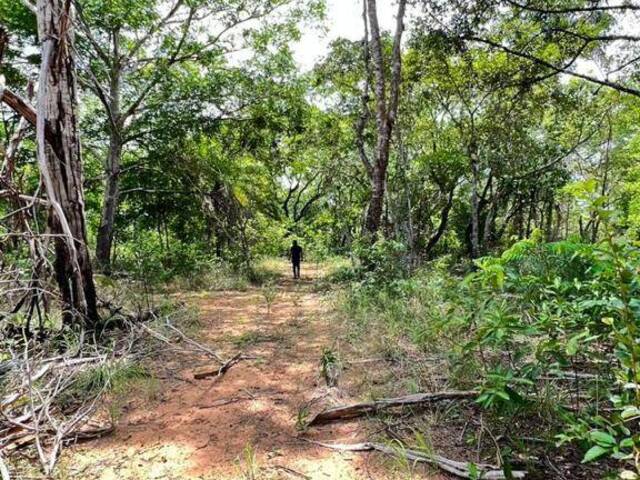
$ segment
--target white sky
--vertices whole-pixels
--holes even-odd
[[[296,60],[304,71],[310,70],[316,62],[328,52],[328,46],[331,41],[341,37],[353,40],[360,40],[363,36],[362,7],[362,0],[326,0],[326,18],[324,22],[327,31],[323,31],[319,28],[305,28],[300,42],[293,46]],[[381,29],[386,30],[393,30],[395,26],[395,14],[397,8],[393,0],[378,0],[378,16]]]

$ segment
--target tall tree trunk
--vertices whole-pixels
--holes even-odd
[[[371,182],[371,195],[365,219],[365,229],[368,234],[372,236],[376,234],[380,228],[384,203],[385,185],[384,179],[386,175],[386,165],[383,167],[375,166]]]
[[[407,172],[409,168],[408,154],[403,140],[402,131],[399,127],[397,130],[398,154],[398,168],[400,172],[400,180],[403,184],[403,188],[399,211],[400,222],[402,222],[404,236],[409,249],[408,256],[408,263],[411,271],[417,263],[418,254],[413,221],[413,211],[410,186],[407,176]],[[400,217],[404,209],[404,218]]]
[[[122,134],[123,126],[121,108],[121,85],[122,69],[119,40],[121,32],[117,29],[112,33],[113,43],[112,62],[110,70],[109,99],[109,149],[104,167],[105,179],[105,187],[101,213],[100,225],[97,233],[96,256],[99,268],[106,274],[111,274],[111,256],[113,245],[115,223],[119,202],[119,191],[121,159],[124,143]]]
[[[454,197],[456,188],[454,183],[447,196],[447,201],[444,207],[442,208],[440,216],[440,221],[436,231],[429,240],[425,248],[425,257],[430,258],[433,250],[440,240],[447,228],[450,212],[453,205]]]
[[[547,201],[545,216],[544,221],[545,227],[546,241],[549,242],[555,241],[553,225],[554,210],[555,200],[552,193]]]
[[[469,154],[472,176],[471,209],[471,223],[470,236],[471,254],[472,258],[478,258],[480,255],[479,230],[479,163],[477,146],[474,140],[469,146]]]
[[[70,1],[61,0],[38,0],[37,9],[39,37],[42,45],[42,55],[38,95],[37,129],[38,160],[41,175],[51,207],[49,226],[55,237],[55,271],[63,302],[65,323],[73,322],[80,316],[91,325],[99,321],[96,304],[96,295],[87,241],[84,207],[82,169],[79,135],[77,127],[77,91],[73,53],[73,14]],[[52,131],[54,145],[48,145],[45,140],[45,131],[48,127]]]
[[[378,20],[376,0],[366,0],[368,19],[371,35],[371,60],[375,81],[374,89],[376,100],[376,116],[377,138],[371,174],[371,196],[364,223],[366,233],[373,238],[380,228],[383,210],[391,138],[397,115],[401,74],[402,59],[401,54],[401,41],[404,28],[404,16],[406,8],[406,0],[399,0],[391,62],[390,92],[388,102],[386,91],[387,76],[385,70],[382,42]]]
[[[97,233],[96,252],[96,256],[98,263],[98,267],[106,274],[111,274],[111,256],[114,234],[115,221],[117,213],[119,201],[119,183],[121,156],[123,147],[119,131],[114,129],[110,135],[110,143],[108,155],[105,167],[105,189],[102,207],[100,225]]]

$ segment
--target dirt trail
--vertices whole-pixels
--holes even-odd
[[[204,357],[176,354],[159,372],[161,398],[146,405],[136,399],[126,406],[115,435],[74,448],[68,474],[72,478],[121,479],[288,479],[293,478],[332,479],[389,478],[387,474],[373,473],[370,456],[329,451],[301,439],[295,425],[302,406],[317,399],[312,408],[350,399],[340,397],[341,389],[328,389],[321,378],[319,363],[324,347],[331,346],[340,335],[339,327],[332,321],[330,308],[322,294],[314,292],[313,286],[321,271],[307,269],[301,281],[295,282],[282,275],[277,282],[277,296],[268,314],[263,290],[255,287],[245,291],[209,292],[187,298],[199,307],[204,334],[201,340],[218,349],[228,358],[239,350],[255,358],[238,363],[220,380],[193,380],[194,368],[212,363]],[[362,441],[365,435],[359,422],[325,427],[306,433],[304,437],[344,442]]]

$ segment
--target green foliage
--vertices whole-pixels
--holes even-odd
[[[139,364],[128,362],[110,361],[88,369],[80,374],[69,389],[66,390],[59,400],[61,405],[68,405],[72,404],[79,399],[91,398],[103,394],[111,394],[115,400],[126,393],[130,393],[133,387],[145,381],[152,381],[153,379],[147,370]]]
[[[161,0],[77,0],[74,53],[77,63],[88,231],[91,245],[99,233],[111,141],[122,140],[117,176],[119,194],[112,256],[117,280],[100,278],[101,293],[143,287],[146,293],[168,283],[179,289],[244,289],[256,284],[270,314],[282,265],[270,257],[284,257],[293,238],[299,239],[309,260],[350,257],[331,272],[328,280],[341,283],[341,305],[362,336],[375,326],[385,358],[439,351],[453,385],[480,389],[476,404],[497,423],[539,414],[560,445],[578,445],[586,463],[614,458],[633,476],[640,450],[637,422],[640,418],[640,258],[638,238],[640,231],[640,105],[636,97],[557,74],[584,62],[614,69],[613,81],[625,86],[634,75],[622,37],[613,49],[602,47],[629,22],[623,11],[537,12],[536,8],[566,7],[571,1],[529,2],[526,9],[509,2],[427,1],[415,6],[421,11],[402,45],[402,84],[385,184],[383,226],[374,239],[362,235],[362,217],[369,204],[372,179],[366,162],[376,161],[375,94],[362,88],[370,80],[361,41],[334,38],[326,55],[310,72],[299,72],[292,42],[300,40],[307,22],[323,18],[325,3],[319,0],[192,0],[176,2],[175,17]],[[0,299],[0,318],[24,299],[17,294],[32,278],[30,233],[25,236],[21,216],[43,233],[49,212],[37,202],[27,208],[12,189],[29,196],[41,190],[31,129],[12,162],[2,162],[0,202],[0,274],[3,285],[18,284]],[[0,0],[0,23],[10,34],[1,68],[8,87],[28,99],[28,80],[36,78],[39,59],[35,17],[21,1]],[[137,374],[128,367],[111,365],[89,373],[76,385],[81,392],[120,388]],[[6,110],[0,128],[0,142],[6,151],[17,129],[17,116]],[[340,365],[337,353],[325,349],[320,364],[326,378]],[[474,210],[477,215],[481,258],[470,261]],[[232,340],[241,346],[271,340],[256,331]],[[69,348],[78,343],[77,332],[63,331],[58,341]],[[27,320],[20,311],[4,324],[22,328]],[[477,30],[494,44],[462,40]],[[392,37],[383,33],[383,57],[390,58]],[[402,383],[415,391],[423,384],[416,374]],[[44,314],[45,328],[55,328],[58,313]],[[421,18],[440,18],[442,30],[423,24]],[[498,45],[506,45],[524,55],[511,55]]]
[[[325,347],[323,350],[320,362],[321,369],[321,373],[328,387],[333,387],[337,385],[339,373],[341,368],[341,364],[338,353],[329,348]]]
[[[241,477],[244,480],[258,480],[260,476],[260,468],[254,447],[249,442],[244,448],[242,452],[242,458],[237,460],[240,467]]]
[[[368,239],[363,239],[355,245],[354,250],[355,257],[358,259],[359,263],[356,273],[361,278],[361,282],[364,287],[369,286],[373,288],[382,285],[386,285],[395,279],[402,278],[406,272],[406,245],[400,242],[394,240],[390,240],[380,237],[372,245]]]
[[[182,276],[196,278],[215,268],[216,262],[214,255],[203,245],[196,243],[187,243],[163,238],[157,232],[149,232],[139,236],[135,241],[118,246],[116,267],[132,275],[136,280],[143,281],[150,285],[160,285],[176,277]]]
[[[296,430],[300,432],[305,432],[308,427],[308,420],[311,412],[309,406],[304,404],[298,408],[296,416],[296,423],[295,421]]]
[[[434,265],[405,279],[390,279],[380,288],[363,288],[363,283],[353,283],[343,305],[349,316],[367,328],[381,322],[389,335],[407,338],[424,351],[441,351],[447,354],[451,379],[465,387],[479,387],[478,404],[500,419],[521,418],[532,412],[545,412],[549,428],[556,429],[558,445],[575,444],[582,449],[585,463],[608,457],[618,460],[623,467],[633,466],[639,438],[630,424],[640,418],[639,388],[640,350],[637,341],[640,318],[640,251],[636,241],[615,234],[615,215],[597,199],[586,207],[596,210],[602,222],[604,239],[596,244],[586,243],[577,238],[547,243],[541,231],[534,232],[530,238],[515,243],[499,256],[481,258],[476,261],[477,269],[461,281],[451,277],[445,267]],[[564,397],[572,399],[571,386],[567,392],[561,379],[571,380],[573,373],[586,376],[580,382],[581,408],[576,412],[565,409]],[[555,400],[549,401],[548,379],[559,379],[551,385],[556,392]]]
[[[272,306],[276,299],[278,295],[278,286],[273,282],[271,281],[264,284],[261,289],[261,293],[265,301],[266,306],[267,310],[267,314],[270,314]]]

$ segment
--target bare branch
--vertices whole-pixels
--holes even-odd
[[[158,31],[164,27],[171,18],[173,18],[180,8],[184,3],[184,0],[177,0],[171,9],[165,16],[161,21],[148,31],[146,35],[145,35],[137,41],[127,53],[127,56],[131,58],[135,56],[140,49],[149,39],[153,35]]]
[[[37,10],[36,5],[35,5],[29,0],[21,0],[21,3],[28,9],[32,12],[32,13],[37,14]]]
[[[37,123],[37,114],[35,109],[24,99],[10,90],[0,86],[0,101],[4,103],[13,110],[24,118],[30,124],[35,127]],[[47,141],[57,154],[59,154],[59,148],[56,137],[46,121],[44,127],[44,134]]]

